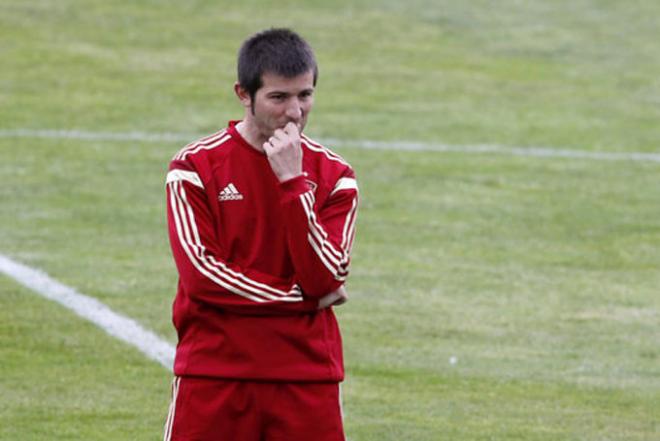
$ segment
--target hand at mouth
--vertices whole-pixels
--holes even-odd
[[[298,129],[299,133],[303,132],[302,131],[303,126],[303,122],[301,121],[288,120],[281,126],[278,128],[284,130],[286,126],[290,123],[295,124]]]

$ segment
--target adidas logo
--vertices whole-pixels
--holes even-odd
[[[244,198],[242,194],[237,190],[233,183],[230,183],[219,193],[218,198],[219,201],[240,200]]]

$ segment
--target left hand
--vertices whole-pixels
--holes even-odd
[[[326,295],[319,300],[318,309],[323,309],[332,306],[338,306],[344,304],[348,299],[348,293],[343,285],[336,290]]]
[[[275,130],[274,134],[263,144],[263,148],[273,171],[280,182],[286,181],[296,177],[302,174],[302,151],[298,126],[292,122],[288,122],[284,128]]]

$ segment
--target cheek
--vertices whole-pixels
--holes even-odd
[[[264,119],[269,119],[277,116],[282,113],[281,109],[276,105],[269,103],[262,103],[256,110],[261,116]]]

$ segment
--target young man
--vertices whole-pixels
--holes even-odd
[[[186,146],[173,158],[167,177],[168,222],[171,246],[179,274],[178,290],[173,307],[173,321],[179,337],[174,368],[173,398],[165,429],[165,440],[228,441],[343,441],[339,386],[344,377],[341,338],[332,307],[347,301],[344,285],[347,275],[355,229],[358,190],[353,170],[341,157],[302,134],[313,102],[318,70],[311,47],[296,34],[286,29],[272,29],[256,34],[245,41],[238,55],[238,81],[233,88],[245,111],[242,121],[231,121],[226,129]]]

